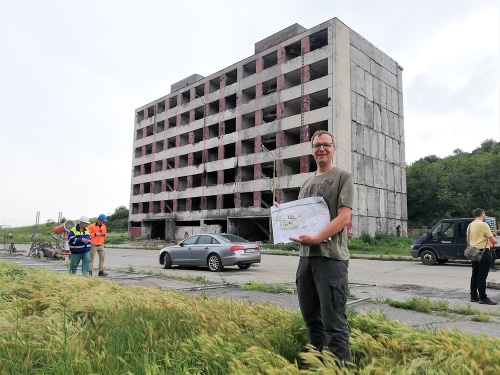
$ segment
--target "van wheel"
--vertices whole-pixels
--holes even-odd
[[[437,259],[437,263],[442,264],[446,263],[447,261],[448,263],[448,259]]]
[[[428,265],[434,265],[437,261],[437,257],[435,253],[431,250],[425,250],[421,253],[420,257],[423,264]]]

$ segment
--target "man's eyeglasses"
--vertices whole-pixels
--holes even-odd
[[[325,149],[330,149],[335,146],[334,145],[333,143],[317,143],[312,145],[314,149],[315,149],[319,150],[322,146]]]

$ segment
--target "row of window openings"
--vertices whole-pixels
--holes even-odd
[[[166,192],[180,191],[184,191],[188,189],[188,176],[177,177],[177,186],[175,189],[174,178],[139,184],[134,184],[132,193],[133,195],[148,194],[152,193],[155,194],[161,193],[163,188]],[[218,171],[201,174],[196,174],[191,176],[191,188],[196,188],[204,186],[214,186],[218,185]],[[300,157],[283,159],[283,165],[282,176],[288,176],[295,175],[300,173]],[[240,168],[240,180],[243,182],[254,181],[254,166],[245,166]],[[261,164],[262,179],[272,179],[274,168],[273,162],[265,162]],[[236,183],[236,169],[225,169],[222,176],[224,184]],[[309,170],[314,170],[316,165],[313,157],[309,155]]]
[[[172,200],[165,200],[162,208],[162,202],[158,201],[153,201],[152,213],[174,213],[173,205],[174,201]],[[240,193],[240,207],[244,208],[255,207],[254,195],[252,191],[251,193]],[[235,208],[236,204],[235,205],[236,198],[234,194],[226,194],[221,196],[222,202],[222,209],[230,209]],[[132,203],[132,214],[146,213],[150,213],[150,202]],[[268,191],[261,191],[260,208],[270,208],[272,205],[272,192]],[[293,188],[291,189],[283,189],[283,201],[286,202],[298,199],[299,189]],[[218,196],[206,196],[206,210],[217,209],[217,202]],[[201,197],[191,197],[191,204],[190,211],[201,211]],[[176,212],[182,212],[187,210],[187,199],[177,199],[177,208]]]
[[[222,158],[219,158],[219,146],[214,147],[207,149],[205,160],[203,160],[203,153],[201,150],[196,152],[180,155],[178,167],[184,167],[192,165],[197,166],[203,163],[226,159],[242,155],[247,155],[262,151],[260,149],[256,149],[255,138],[241,139],[241,145],[240,154],[236,155],[236,148],[235,143],[230,143],[223,145]],[[301,139],[300,128],[294,128],[283,131],[282,147],[290,146],[301,143]],[[202,129],[193,131],[193,142],[190,142],[189,133],[181,134],[179,138],[179,147],[189,144],[194,144],[203,140],[203,134]],[[176,147],[176,137],[172,137],[154,143],[155,147],[155,153],[161,152],[165,149],[171,149]],[[163,166],[163,160],[158,160],[154,162],[154,171],[156,172],[175,168],[175,158],[167,158]],[[268,150],[272,150],[276,149],[276,134],[261,135],[261,142]],[[328,121],[325,120],[309,124],[308,125],[310,135],[319,130],[324,130],[328,131]],[[135,148],[134,157],[139,159],[142,155],[144,149],[144,155],[149,155],[153,154],[153,144],[149,144],[142,147]],[[233,119],[228,127],[225,121],[222,130],[222,134],[229,134],[235,131],[235,123]],[[209,138],[219,137],[219,125],[216,124],[208,128]],[[149,174],[153,172],[152,167],[152,163],[144,163],[144,174]],[[141,165],[134,166],[134,177],[141,175]]]
[[[310,71],[310,81],[320,78],[328,73],[327,59],[309,65]],[[169,98],[169,108],[171,109],[188,103],[192,100],[190,96],[190,90]],[[285,85],[285,89],[301,84],[301,69],[297,69],[284,75]],[[271,54],[263,57],[263,69],[266,69],[277,64],[277,50]],[[267,95],[273,93],[277,88],[276,78],[263,83],[262,95]],[[255,99],[255,87],[251,87],[243,91],[243,104]],[[237,70],[235,69],[225,74],[226,86],[232,85],[237,82]],[[220,81],[225,78],[222,76],[209,81],[209,94],[220,89]],[[243,77],[255,74],[255,61],[254,61],[243,66]],[[205,95],[204,90],[204,84],[195,87],[195,98],[202,97]],[[162,101],[157,103],[157,113],[163,113],[166,109],[166,102]],[[295,46],[290,48],[285,56],[285,62],[291,59],[286,56],[292,56],[297,50]],[[154,105],[147,108],[147,118],[155,116]],[[144,118],[144,110],[137,113],[137,123],[140,123]],[[292,58],[300,56],[300,42],[297,42],[299,54]],[[328,44],[326,39],[326,43],[314,49],[320,48]],[[230,110],[230,107],[225,108]]]
[[[163,121],[159,121],[155,124],[150,125],[146,127],[146,133],[144,136],[144,128],[136,130],[136,140],[151,136],[155,134],[154,127],[156,124],[156,133],[162,133],[167,125],[170,129],[176,126],[176,117],[170,117],[167,122]],[[328,96],[328,89],[309,94],[307,97],[309,101],[309,106],[308,110],[311,111],[325,107],[329,105],[330,99]],[[284,118],[300,114],[302,113],[302,98],[298,98],[284,102],[284,111],[282,117]],[[274,122],[277,118],[277,105],[274,105],[261,109],[263,123]],[[242,129],[248,129],[256,126],[255,115],[256,111],[241,115],[242,125]],[[223,134],[228,134],[236,131],[236,118],[225,120],[223,127],[225,130]],[[219,124],[209,125],[208,139],[219,135]],[[181,125],[185,125],[189,124],[189,111],[181,115]],[[200,134],[202,137],[203,130],[199,128],[196,132],[200,133],[197,137],[200,141]],[[195,121],[204,117],[197,117],[197,109],[195,109]]]

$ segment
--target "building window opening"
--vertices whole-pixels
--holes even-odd
[[[275,51],[263,57],[262,56],[263,62],[263,69],[266,69],[273,66],[277,65],[277,51]]]
[[[174,169],[175,167],[175,159],[173,158],[169,158],[167,159],[166,160],[166,169]]]
[[[146,136],[148,137],[153,135],[154,133],[154,129],[153,125],[151,125],[146,127]]]
[[[312,111],[318,109],[323,108],[328,106],[330,101],[330,97],[328,97],[328,90],[323,90],[318,92],[309,95],[310,101],[310,110]]]
[[[217,185],[217,172],[215,171],[213,172],[209,172],[207,173],[207,177],[206,186],[213,186]]]
[[[180,137],[180,146],[184,146],[190,143],[189,140],[189,133],[182,133],[184,134],[180,134],[179,139]]]
[[[173,211],[173,200],[166,200],[164,206],[164,213],[172,213]]]
[[[224,159],[226,159],[231,158],[236,156],[235,153],[235,144],[233,143],[228,144],[224,145]]]
[[[301,51],[301,44],[300,40],[296,42],[289,45],[285,47],[285,62],[289,61],[297,57],[301,56],[302,52]]]
[[[174,179],[166,179],[165,182],[166,191],[174,191]]]
[[[191,199],[191,210],[194,211],[200,211],[201,209],[201,197],[194,197],[192,198]]]
[[[299,195],[299,189],[297,188],[293,188],[289,189],[283,189],[283,194],[282,199],[283,197],[283,202],[289,202],[295,200],[297,200]]]
[[[194,188],[201,187],[202,185],[202,174],[194,174],[192,178],[192,187]]]
[[[287,89],[297,86],[301,84],[301,69],[297,69],[295,70],[285,74],[284,77],[284,88]]]
[[[284,113],[283,117],[288,117],[301,114],[302,105],[301,100],[301,98],[297,98],[291,100],[284,103]]]
[[[265,162],[261,163],[262,173],[262,177],[271,180],[273,176],[274,168],[274,162],[272,161],[268,162]]]
[[[145,150],[145,155],[149,155],[152,154],[152,144],[148,144],[144,146]]]
[[[323,77],[328,75],[328,59],[324,59],[324,60],[319,61],[310,65],[310,81],[312,81]]]
[[[142,202],[141,205],[142,206],[141,210],[143,214],[145,214],[149,213],[149,202]]]
[[[190,91],[188,90],[181,93],[181,105],[186,104],[190,102]]]
[[[169,149],[171,148],[175,148],[176,146],[176,137],[169,137],[171,138],[167,138],[167,145]]]
[[[138,203],[134,203],[133,205],[132,203],[132,214],[138,214],[139,212],[139,205]]]
[[[253,207],[253,193],[241,193],[240,196],[240,206],[243,208]]]
[[[198,166],[198,165],[202,164],[202,152],[200,151],[193,153],[193,164],[194,166]]]
[[[315,161],[313,156],[311,155],[309,155],[309,171],[316,171],[317,167],[317,165]]]
[[[215,147],[208,149],[208,162],[217,161],[218,159],[218,147]]]
[[[264,208],[269,209],[273,204],[273,199],[272,201],[273,195],[271,190],[267,190],[265,191],[261,191],[261,208]]]
[[[136,150],[135,151],[134,154],[135,158],[140,158],[142,155],[142,147],[138,147],[134,149]]]
[[[178,178],[178,191],[185,191],[187,188],[187,176],[183,176]]]
[[[311,35],[310,36],[310,52],[328,45],[328,31],[327,29],[323,29],[318,32]]]
[[[241,153],[242,155],[246,155],[251,154],[255,152],[255,140],[253,139],[246,139],[241,141]]]
[[[217,196],[207,196],[207,209],[212,210],[216,209],[217,207]]]
[[[237,82],[237,70],[235,69],[226,73],[226,87],[231,85]]]
[[[156,141],[156,145],[155,147],[156,151],[154,152],[158,153],[163,151],[164,141],[162,140],[157,142]]]
[[[158,172],[162,170],[162,162],[160,159],[159,161],[155,161],[155,172]]]
[[[136,130],[136,140],[142,139],[143,133],[143,129],[140,129]]]
[[[138,184],[134,184],[133,187],[133,195],[139,195],[140,193],[140,185]]]
[[[256,99],[256,90],[255,85],[244,90],[242,90],[242,104],[248,103],[249,102]]]
[[[271,133],[264,136],[262,136],[261,141],[263,146],[265,146],[268,150],[272,151],[276,149],[276,134]],[[260,150],[263,152],[267,153],[267,151],[265,150]]]
[[[193,131],[193,142],[196,143],[201,142],[203,139],[203,128],[201,128]]]
[[[249,62],[248,63],[243,65],[243,77],[247,77],[256,73],[256,60]]]
[[[151,163],[146,163],[148,164],[144,164],[144,174],[151,174]]]
[[[271,94],[277,91],[277,78],[273,78],[273,79],[266,81],[262,83],[262,94],[263,96]]]
[[[158,194],[161,193],[161,189],[162,181],[154,181],[154,194]]]
[[[136,113],[136,123],[139,124],[144,120],[144,111],[142,110]]]
[[[186,211],[186,199],[178,199],[177,202],[177,210],[178,212],[182,212]]]
[[[141,167],[139,166],[135,166],[134,169],[134,177],[140,176],[141,174]]]
[[[208,128],[208,136],[209,140],[211,138],[218,137],[219,135],[219,124],[217,123],[218,124],[210,125]]]
[[[151,184],[148,182],[143,184],[143,192],[144,194],[148,194],[151,193]]]
[[[160,113],[164,112],[166,107],[165,106],[166,102],[164,101],[162,101],[157,104],[158,108],[158,113]]]
[[[299,128],[292,128],[294,129],[285,130],[283,134],[283,142],[282,147],[299,144],[300,142],[300,133]]]
[[[255,112],[252,112],[242,115],[242,129],[246,129],[250,128],[255,127]]]
[[[177,95],[174,96],[169,98],[169,108],[171,109],[176,107],[177,105]]]
[[[235,181],[235,172],[234,168],[229,168],[231,169],[226,169],[223,171],[224,175],[224,183],[234,183]]]
[[[179,163],[178,167],[180,168],[188,166],[188,155],[186,154],[179,156]]]
[[[308,127],[309,125],[310,132],[309,132],[311,136],[317,131],[320,130],[328,131],[328,121],[326,120],[322,121],[309,124]]]
[[[225,209],[230,209],[235,208],[235,201],[234,194],[224,194],[222,198],[223,200],[222,204],[223,203],[222,207]]]
[[[209,81],[209,93],[212,93],[220,89],[220,77],[217,77]]]
[[[300,173],[300,158],[296,157],[296,158],[283,159],[283,176],[288,176],[295,175]]]
[[[158,123],[157,121],[156,129],[156,133],[163,132],[164,130],[164,126],[165,122],[163,121],[159,121]]]
[[[276,105],[275,105],[262,109],[262,116],[263,122],[267,123],[275,121],[277,117]]]
[[[241,169],[241,181],[244,182],[250,181],[254,180],[254,168],[251,164],[251,166],[242,166]]]
[[[147,113],[148,118],[153,117],[154,115],[154,106],[150,106],[149,108],[148,106]]]
[[[201,84],[195,87],[195,93],[196,97],[200,97],[204,96],[204,87],[205,85],[203,84]]]
[[[201,106],[194,109],[195,119],[195,120],[199,120],[203,118],[204,116],[204,108],[205,107]]]
[[[170,117],[168,120],[168,127],[171,128],[175,127],[176,125],[176,117],[174,116],[175,117]]]
[[[161,213],[161,202],[157,201],[154,201],[153,204],[153,214],[156,214]]]
[[[219,114],[219,100],[215,100],[215,101],[209,103],[209,115]]]
[[[181,125],[185,125],[189,124],[189,111],[187,111],[181,114]]]
[[[236,120],[237,119],[234,118],[224,121],[224,131],[223,133],[227,135],[228,134],[230,134],[236,132]]]
[[[236,108],[237,98],[236,94],[234,94],[226,97],[225,98],[225,109],[228,110]]]

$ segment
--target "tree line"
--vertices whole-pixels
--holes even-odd
[[[482,142],[480,146],[469,153],[456,148],[452,155],[442,158],[433,155],[425,156],[406,167],[407,183],[407,198],[409,226],[430,226],[440,219],[450,217],[472,217],[472,209],[481,208],[485,210],[487,215],[496,217],[500,219],[500,142],[495,142],[492,138]]]

